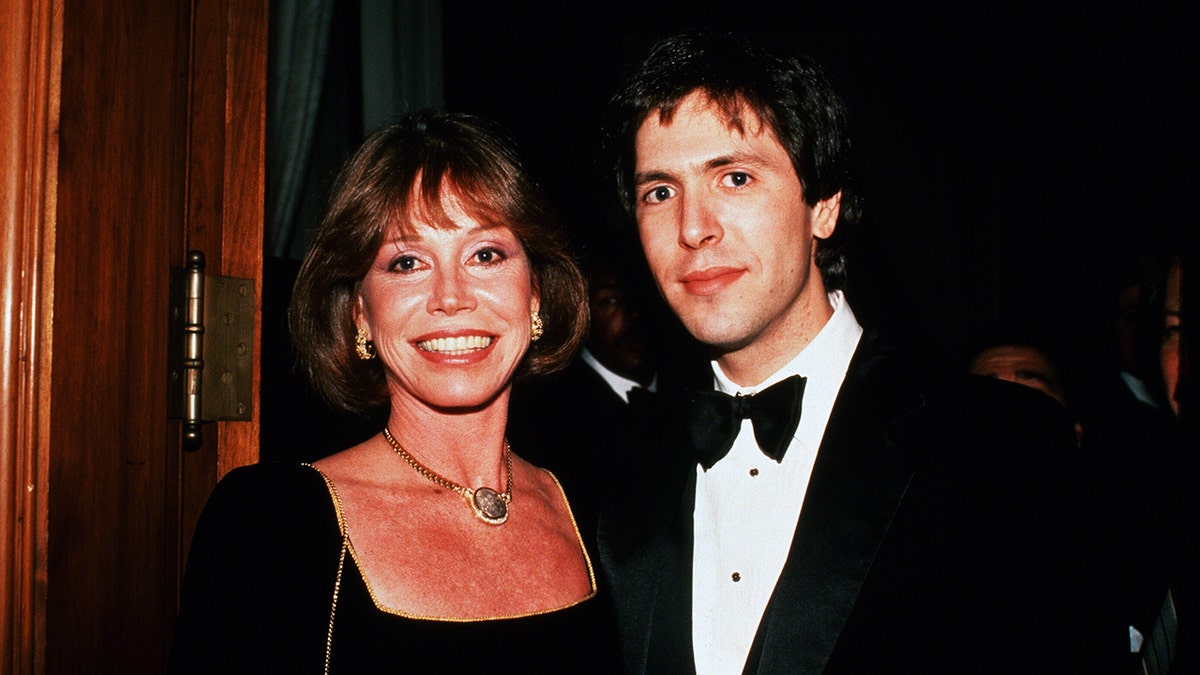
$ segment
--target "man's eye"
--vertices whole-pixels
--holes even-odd
[[[658,203],[666,200],[670,198],[674,195],[674,190],[667,186],[657,186],[646,193],[644,199],[651,203]]]
[[[725,177],[728,183],[735,187],[741,187],[750,182],[750,175],[744,172],[732,172]]]

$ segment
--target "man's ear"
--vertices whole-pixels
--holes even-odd
[[[813,207],[812,222],[813,236],[819,239],[827,239],[834,233],[840,213],[840,207],[842,192],[839,191],[833,195],[816,203]]]

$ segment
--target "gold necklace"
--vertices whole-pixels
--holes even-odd
[[[507,474],[506,491],[500,494],[488,487],[479,487],[472,490],[446,479],[423,465],[404,449],[392,435],[386,426],[382,433],[387,441],[398,455],[421,475],[442,487],[454,491],[465,498],[477,517],[483,522],[492,525],[500,525],[507,521],[508,513],[508,505],[511,501],[513,477],[510,448],[506,438],[503,449]]]

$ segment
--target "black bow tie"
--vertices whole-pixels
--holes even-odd
[[[751,418],[756,440],[761,450],[776,461],[780,463],[800,421],[802,396],[806,379],[798,375],[793,375],[756,394],[731,396],[714,390],[691,390],[688,412],[690,438],[698,458],[706,470],[726,455],[731,448],[745,418]]]

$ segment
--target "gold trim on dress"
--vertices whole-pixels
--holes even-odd
[[[450,617],[416,614],[389,607],[381,603],[374,591],[370,580],[364,571],[353,544],[343,512],[342,502],[333,481],[316,467],[305,463],[322,477],[329,491],[336,512],[339,530],[342,536],[342,552],[334,594],[334,609],[342,574],[342,561],[348,551],[375,607],[382,612],[409,619],[458,623],[464,623],[526,618],[565,610],[593,598],[598,594],[594,568],[568,500],[560,482],[550,470],[542,469],[552,478],[565,505],[588,571],[590,591],[586,596],[563,605],[537,611],[517,614],[477,617]],[[329,638],[331,643],[332,635],[333,616],[331,611]]]

